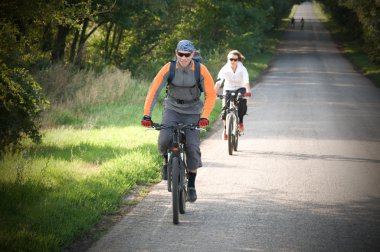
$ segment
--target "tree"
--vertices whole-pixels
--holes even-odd
[[[348,31],[353,39],[361,39],[364,43],[364,48],[367,52],[371,60],[375,62],[380,62],[380,1],[373,1],[358,0],[354,1],[350,0],[330,1],[326,0],[318,0],[323,5],[326,12],[331,15],[332,19],[343,28]]]
[[[341,0],[340,5],[345,7],[353,11],[356,15],[357,21],[360,25],[365,43],[366,43],[368,53],[371,59],[376,62],[380,62],[380,1],[370,1],[358,0],[354,1],[350,0]]]
[[[34,80],[27,70],[20,68],[8,68],[3,62],[0,65],[0,146],[0,152],[7,146],[11,144],[16,144],[24,137],[28,137],[37,142],[40,140],[39,126],[36,120],[38,116],[46,107],[50,103],[42,96],[41,87]]]

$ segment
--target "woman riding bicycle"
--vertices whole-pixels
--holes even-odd
[[[191,41],[187,40],[181,40],[177,45],[175,52],[176,56],[176,61],[167,63],[157,74],[149,90],[145,101],[144,110],[144,115],[141,124],[146,127],[152,127],[153,123],[151,119],[151,114],[160,92],[167,86],[167,97],[165,97],[163,118],[161,123],[170,126],[175,126],[180,123],[188,124],[192,123],[196,124],[200,127],[208,126],[209,122],[208,119],[213,108],[216,98],[216,94],[214,90],[214,82],[212,77],[207,68],[202,64],[200,64],[200,76],[198,84],[195,75],[196,63],[193,59],[195,49]],[[188,186],[188,197],[190,202],[194,202],[197,198],[195,187],[195,180],[198,168],[202,166],[200,146],[200,135],[198,130],[186,130],[186,135],[187,167],[189,171]],[[167,151],[171,144],[172,138],[172,133],[170,129],[162,129],[159,134],[158,145],[159,151],[164,157],[165,162],[161,171],[163,179],[167,180],[167,161],[168,163]],[[168,84],[170,73],[170,66],[175,63],[174,76]],[[204,91],[205,99],[204,104],[200,97],[202,89]]]
[[[223,83],[224,87],[224,92],[225,97],[223,101],[223,107],[227,105],[225,101],[229,101],[229,93],[234,92],[240,93],[245,97],[251,97],[248,71],[244,66],[242,62],[245,58],[238,50],[233,50],[228,53],[227,58],[227,62],[221,69],[218,74],[217,82],[214,87],[216,94],[221,87]],[[247,99],[240,98],[238,104],[239,130],[242,133],[244,130],[243,118],[247,111]],[[227,140],[226,128],[226,124],[225,122],[226,118],[225,109],[222,113],[222,119],[224,123],[223,139]]]

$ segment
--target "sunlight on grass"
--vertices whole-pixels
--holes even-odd
[[[314,2],[313,5],[313,10],[317,17],[323,22],[327,22],[329,19],[329,18],[324,12],[321,4],[317,2]]]
[[[85,129],[63,128],[52,129],[44,133],[44,138],[43,143],[47,145],[64,146],[69,146],[78,145],[82,143],[85,143],[89,145],[114,146],[127,149],[136,147],[143,143],[150,142],[153,137],[158,135],[158,132],[153,130],[147,130],[140,126],[130,126],[128,127],[113,127],[98,129]]]
[[[72,128],[66,128],[54,129],[46,131],[41,145],[31,145],[29,151],[13,154],[8,154],[1,162],[2,172],[0,176],[1,185],[0,190],[1,202],[0,213],[6,213],[8,221],[2,223],[0,243],[9,245],[8,249],[13,247],[11,242],[16,236],[21,246],[13,246],[21,250],[33,248],[50,251],[70,242],[76,235],[86,230],[99,220],[101,214],[115,210],[120,202],[121,197],[140,183],[156,182],[159,176],[159,161],[156,144],[158,131],[147,131],[140,127],[132,126],[121,128],[110,128],[81,130]],[[12,226],[15,219],[21,226]],[[32,247],[29,241],[33,242]]]

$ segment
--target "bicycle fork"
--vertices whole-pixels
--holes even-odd
[[[229,113],[228,115],[227,113],[226,122],[227,122],[226,125],[226,131],[228,135],[228,132],[232,132],[233,136],[234,134],[235,136],[238,131],[237,126],[238,128],[238,123],[236,114],[234,113]],[[229,123],[232,119],[233,121],[232,127],[231,131],[229,131],[230,123]]]
[[[170,152],[168,152],[168,158],[167,171],[168,177],[167,184],[168,192],[172,192],[172,187],[171,189],[172,181],[172,153]]]

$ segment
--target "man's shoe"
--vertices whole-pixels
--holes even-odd
[[[196,189],[193,187],[188,187],[188,191],[187,198],[189,202],[195,202],[197,199]]]
[[[161,175],[163,180],[167,180],[168,179],[167,168],[167,164],[164,164],[161,169]]]
[[[240,133],[243,133],[244,131],[244,126],[242,122],[240,123],[239,124],[239,129]]]
[[[223,140],[227,140],[227,136],[225,128],[223,131],[223,135],[222,136]]]

